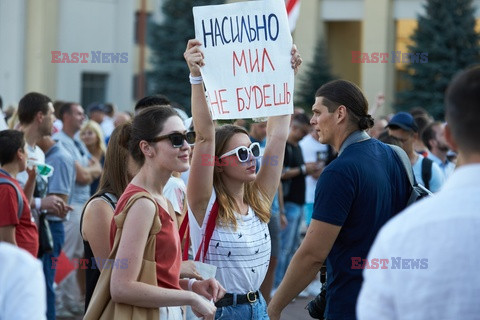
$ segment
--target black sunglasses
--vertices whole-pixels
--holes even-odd
[[[160,141],[168,138],[174,148],[179,148],[183,146],[184,140],[190,145],[194,145],[196,137],[196,133],[193,131],[189,131],[184,134],[177,132],[172,133],[167,135],[159,136],[148,141],[151,142],[158,142]]]

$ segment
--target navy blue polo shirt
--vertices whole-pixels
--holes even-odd
[[[327,296],[326,319],[355,319],[355,306],[362,282],[362,269],[352,269],[352,258],[359,258],[366,259],[368,252],[380,228],[392,217],[406,207],[410,189],[410,184],[401,164],[397,162],[393,150],[387,145],[375,139],[370,139],[349,145],[333,162],[325,168],[316,185],[313,219],[321,221],[342,227],[338,236],[326,260],[327,268]]]

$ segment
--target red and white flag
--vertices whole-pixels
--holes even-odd
[[[298,18],[300,9],[300,0],[285,0],[286,4],[286,7],[288,18],[290,30],[292,33],[295,28],[296,22]]]

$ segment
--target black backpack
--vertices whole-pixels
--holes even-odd
[[[422,161],[421,175],[426,189],[430,190],[430,188],[429,184],[432,177],[432,171],[433,161],[430,159],[426,157],[424,157]]]
[[[396,156],[401,163],[407,175],[411,185],[412,189],[407,205],[408,206],[413,203],[425,197],[432,195],[432,192],[416,182],[416,181],[410,161],[407,155],[403,149],[397,146],[393,145],[389,145],[395,152]]]

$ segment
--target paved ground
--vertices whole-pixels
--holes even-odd
[[[281,319],[282,320],[295,320],[308,319],[312,319],[309,315],[307,309],[306,311],[305,306],[315,297],[311,296],[313,297],[301,298],[297,298],[295,301],[290,303],[287,307],[282,314]]]
[[[308,297],[306,298],[298,298],[293,302],[289,304],[282,314],[281,320],[292,320],[313,319],[309,315],[307,310],[305,308],[309,301],[315,297]],[[57,317],[57,320],[81,320],[83,317],[71,318],[61,318]]]

